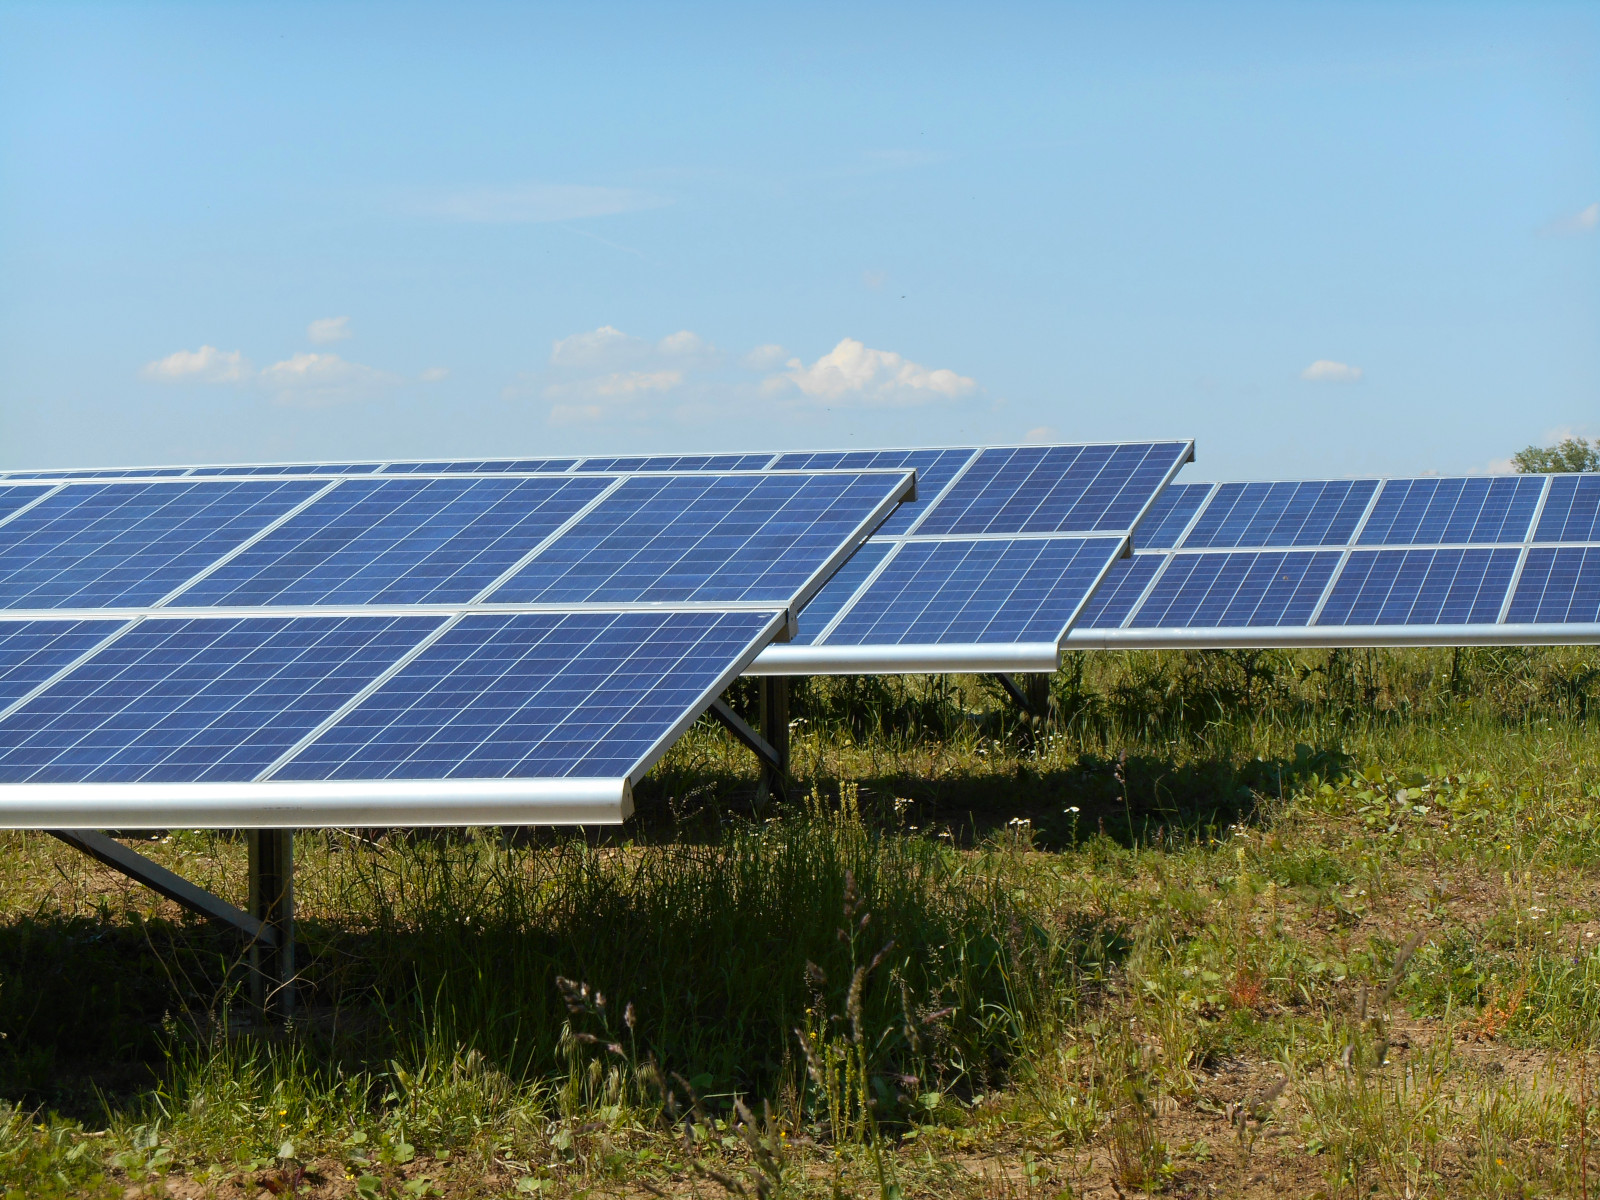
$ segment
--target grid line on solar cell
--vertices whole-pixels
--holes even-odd
[[[0,487],[0,527],[17,518],[62,489],[66,485],[58,485],[54,487],[30,485]]]
[[[1517,582],[1505,620],[1514,623],[1600,623],[1600,547],[1559,547],[1535,546],[1529,549],[1521,576]]]
[[[849,605],[853,597],[893,548],[894,544],[874,538],[864,543],[846,563],[835,572],[799,614],[798,631],[791,639],[792,644],[811,644],[826,633]]]
[[[1506,548],[1471,550],[1354,550],[1337,579],[1317,621],[1319,625],[1389,625],[1492,624],[1497,620],[1520,550]]]
[[[899,644],[970,644],[1057,641],[1090,592],[1126,544],[1120,538],[1063,538],[1052,540],[902,543],[823,640],[830,645]]]
[[[1200,515],[1218,485],[1205,483],[1189,484],[1172,483],[1158,492],[1134,532],[1136,549],[1166,549],[1178,544]]]
[[[0,623],[0,720],[27,701],[32,695],[47,688],[56,678],[63,676],[117,633],[129,627],[126,621],[83,619],[79,620],[41,620]]]
[[[1339,560],[1339,551],[1241,551],[1225,555],[1175,554],[1143,603],[1125,624],[1131,628],[1174,626],[1182,628],[1302,625],[1307,622]]]
[[[582,472],[603,471],[651,472],[664,471],[742,471],[767,469],[776,455],[770,452],[751,454],[632,456],[582,459],[576,466]]]
[[[889,475],[755,475],[634,476],[489,597],[492,602],[582,603],[627,600],[769,601],[779,605],[806,601],[815,576],[905,486],[905,478]]]
[[[156,602],[157,606],[166,605],[192,589],[235,561],[238,557],[251,549],[339,487],[344,481],[342,477],[334,479],[239,543]]]
[[[343,479],[333,494],[325,494],[180,594],[183,605],[304,605],[354,603],[446,603],[470,601],[516,566],[611,484],[605,477],[492,477]]]
[[[919,533],[1016,532],[1097,532],[1130,530],[1151,500],[1189,454],[1188,443],[1131,443],[985,450],[918,526]]]
[[[0,782],[243,782],[251,779],[287,746],[439,623],[437,618],[212,618],[193,620],[146,620],[133,627],[44,692],[0,721]]]
[[[468,616],[273,776],[277,779],[495,778],[528,775],[589,778],[621,777],[644,767],[743,659],[750,656],[781,613]]]
[[[270,481],[211,484],[179,481],[143,484],[85,483],[67,487],[0,528],[0,608],[81,607],[152,604],[321,486],[318,482]]]
[[[1348,543],[1378,484],[1373,480],[1344,480],[1291,483],[1222,483],[1182,542],[1182,548],[1218,547],[1241,548],[1337,546]]]
[[[1167,554],[1136,554],[1113,563],[1105,578],[1092,594],[1074,625],[1080,628],[1120,628],[1137,608],[1159,573],[1170,559]]]
[[[1372,513],[1358,541],[1362,545],[1434,543],[1520,543],[1525,539],[1533,512],[1544,486],[1544,478],[1535,476],[1498,477],[1395,479],[1385,480]]]
[[[1574,473],[1551,477],[1544,509],[1537,523],[1533,541],[1538,542],[1600,542],[1600,473]]]
[[[385,475],[424,473],[456,473],[524,471],[557,473],[571,470],[580,460],[573,458],[549,459],[465,460],[438,460],[419,462],[392,462],[381,464],[377,470]]]
[[[805,452],[779,455],[773,464],[773,469],[828,470],[913,469],[917,474],[917,499],[902,503],[878,529],[878,536],[894,536],[910,532],[936,501],[975,457],[975,452],[969,449]]]

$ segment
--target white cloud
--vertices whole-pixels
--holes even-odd
[[[202,345],[197,351],[181,350],[145,365],[141,372],[145,378],[167,382],[186,381],[210,383],[240,383],[250,378],[252,366],[239,351],[223,351],[211,345]]]
[[[1559,236],[1571,236],[1592,233],[1600,228],[1600,202],[1595,202],[1576,212],[1559,218],[1545,226],[1543,232]]]
[[[743,358],[743,365],[752,370],[761,371],[771,370],[782,364],[788,356],[787,351],[780,344],[763,344],[752,349]]]
[[[1330,360],[1316,360],[1301,372],[1301,378],[1308,381],[1321,382],[1357,382],[1363,377],[1363,371],[1360,367]]]
[[[606,324],[591,332],[574,334],[553,343],[550,364],[560,367],[597,367],[635,360],[647,352],[649,344]]]
[[[1052,444],[1060,441],[1059,431],[1054,427],[1043,425],[1030,429],[1024,436],[1024,442],[1032,444]]]
[[[446,368],[437,366],[424,369],[418,377],[421,382],[428,383],[438,382],[448,377],[450,371]]]
[[[355,399],[397,382],[393,375],[370,366],[348,361],[331,353],[299,353],[263,369],[260,373],[261,383],[277,390],[279,401],[312,405],[333,403]]]
[[[307,334],[312,344],[326,344],[346,340],[353,336],[353,332],[350,328],[350,319],[347,315],[313,320],[307,328]]]
[[[834,349],[807,368],[799,358],[790,359],[785,374],[773,377],[771,391],[781,387],[785,382],[812,399],[827,401],[858,401],[868,404],[904,406],[958,398],[976,391],[977,383],[948,369],[931,369],[910,361],[895,352],[870,349],[857,339],[843,338]]]
[[[663,354],[680,357],[701,355],[708,352],[712,349],[709,344],[691,331],[683,330],[665,337],[657,343],[657,349]]]
[[[413,193],[406,207],[426,215],[457,221],[486,223],[536,223],[566,221],[652,209],[671,203],[667,198],[634,189],[617,187],[535,183],[508,186],[466,189],[440,193]]]

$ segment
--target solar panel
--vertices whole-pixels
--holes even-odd
[[[123,635],[0,722],[0,783],[249,781],[441,623],[438,617],[145,620]]]
[[[782,604],[797,595],[806,600],[820,583],[819,569],[884,500],[883,476],[842,474],[710,474],[630,478],[488,598],[499,603],[575,603],[677,601],[733,601]]]
[[[773,465],[775,469],[829,470],[898,469],[915,469],[918,479],[918,497],[902,505],[877,532],[877,536],[892,536],[907,532],[978,452],[972,448],[948,449],[789,453],[780,456]]]
[[[1377,488],[1373,479],[1292,483],[1223,483],[1181,544],[1186,548],[1223,547],[1288,547],[1342,545],[1350,541]]]
[[[984,450],[916,528],[922,534],[1033,533],[1100,533],[1131,529],[1157,492],[1190,455],[1189,443],[1133,443],[1074,446],[1028,447]]]
[[[1120,538],[1054,538],[916,542],[903,543],[835,624],[825,640],[835,646],[929,644],[1056,643],[1081,604],[1126,543]]]
[[[37,620],[0,623],[0,714],[25,697],[38,685],[44,683],[125,626],[126,622],[114,620]]]
[[[150,477],[118,483],[86,478],[26,492],[43,500],[18,506],[0,526],[0,598],[13,616],[0,619],[0,824],[26,828],[41,824],[316,825],[371,817],[383,823],[622,819],[632,785],[911,490],[909,472],[605,474],[420,473],[373,479],[335,470],[313,479],[291,468],[285,477]]]
[[[1600,547],[1558,547],[1536,546],[1529,550],[1506,618],[1509,623],[1538,623],[1575,624],[1600,622]]]
[[[1360,544],[1486,543],[1523,541],[1546,481],[1540,475],[1491,478],[1439,479],[1386,479],[1371,515],[1359,537]]]
[[[1570,474],[1552,477],[1549,491],[1534,537],[1535,542],[1600,542],[1600,474]]]
[[[44,497],[50,489],[38,486],[2,486],[0,490],[0,523],[4,522],[8,516]]]
[[[1138,549],[1169,548],[1176,545],[1212,492],[1215,485],[1173,483],[1158,492],[1147,511],[1134,530],[1134,544]]]
[[[1213,627],[1220,626],[1268,626],[1304,624],[1311,618],[1340,557],[1336,552],[1245,552],[1228,554],[1174,554],[1131,623],[1135,626]]]
[[[669,743],[705,708],[703,699],[730,683],[730,664],[754,649],[782,615],[776,612],[696,613],[469,615],[270,777],[287,780],[347,780],[400,778],[625,777],[664,742]]]
[[[1173,553],[1149,548],[1113,568],[1065,643],[1070,646],[1536,644],[1600,642],[1596,576],[1590,552],[1600,553],[1594,513],[1600,508],[1600,480],[1591,475],[1445,479],[1437,478],[1217,485]],[[1214,554],[1215,562],[1201,563],[1191,548],[1267,543],[1284,550],[1317,538],[1318,562],[1335,562],[1332,572],[1306,578],[1304,596],[1281,613],[1261,612],[1207,627],[1204,607],[1171,604],[1180,582],[1194,592],[1198,585],[1189,577],[1214,573],[1223,590],[1254,561],[1246,554]]]
[[[422,603],[464,603],[488,588],[613,484],[606,477],[534,478],[474,477],[348,481],[176,596],[173,603],[185,606]]]
[[[320,485],[313,481],[191,483],[177,480],[159,483],[85,483],[68,486],[0,525],[0,607],[37,609],[152,605],[218,558],[316,494]]]

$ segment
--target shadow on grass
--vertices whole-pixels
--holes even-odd
[[[1016,757],[1014,771],[928,778],[909,774],[883,774],[856,779],[863,815],[879,828],[948,837],[968,849],[1007,832],[1016,821],[1029,821],[1033,844],[1043,850],[1065,850],[1097,834],[1109,837],[1125,846],[1180,843],[1189,838],[1210,836],[1238,822],[1252,820],[1261,801],[1286,796],[1313,779],[1336,780],[1351,771],[1352,757],[1339,748],[1299,745],[1293,758],[1236,760],[1216,757],[1180,761],[1171,755],[1127,754],[1114,759],[1085,754],[1069,768],[1037,768],[1034,760]],[[636,792],[637,813],[623,836],[640,844],[716,839],[726,821],[768,817],[798,808],[813,787],[825,797],[839,796],[840,780],[802,778],[791,784],[790,804],[760,802],[749,778],[703,770],[690,779],[646,780]]]
[[[609,1027],[591,1033],[700,1082],[702,1095],[780,1095],[801,1081],[794,1030],[851,1007],[855,954],[884,956],[859,995],[860,1012],[885,1071],[947,1090],[979,1089],[1003,1082],[1029,1028],[1074,1001],[1082,981],[1100,978],[1128,949],[1122,930],[1091,918],[1076,923],[1031,906],[1017,883],[1022,857],[1004,850],[959,857],[937,839],[897,835],[836,809],[769,823],[730,823],[718,836],[631,848],[571,836],[538,846],[507,846],[499,834],[391,837],[381,847],[307,848],[303,868],[319,870],[323,912],[304,914],[298,929],[308,1021],[298,1035],[319,1070],[371,1073],[472,1048],[513,1079],[560,1083],[587,1050],[564,1032],[573,1018],[554,984],[557,974],[584,981],[611,999]],[[167,1075],[163,1055],[214,1036],[238,947],[216,928],[180,922],[134,923],[108,912],[92,918],[29,917],[0,925],[0,1099],[52,1108],[95,1124]],[[603,1074],[624,1056],[593,1050]],[[632,1006],[636,1025],[624,1030],[623,1007]],[[917,1035],[924,1017],[949,1010]]]

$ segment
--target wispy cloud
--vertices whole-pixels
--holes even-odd
[[[249,379],[252,373],[251,363],[238,351],[224,351],[207,344],[194,351],[180,350],[165,357],[146,364],[140,372],[145,378],[164,382],[241,383]]]
[[[765,385],[770,394],[780,394],[791,387],[812,400],[896,406],[906,406],[959,398],[977,391],[976,381],[945,368],[932,369],[909,360],[895,352],[868,348],[861,341],[847,337],[808,367],[798,358],[789,359],[785,373],[770,378]]]
[[[373,367],[345,360],[331,353],[297,353],[260,371],[260,383],[275,391],[280,402],[317,406],[343,402],[368,396],[399,381],[397,377]]]
[[[349,339],[353,334],[348,316],[338,316],[314,320],[307,326],[307,334],[312,344],[327,344]]]
[[[606,325],[554,341],[546,370],[507,390],[507,396],[535,394],[548,402],[551,423],[564,425],[612,421],[702,423],[764,404],[793,411],[812,410],[814,406],[907,406],[956,400],[978,392],[976,381],[950,370],[928,368],[891,351],[870,348],[848,337],[808,366],[775,343],[762,344],[742,355],[729,357],[697,333],[684,329],[652,341]]]
[[[1359,381],[1364,375],[1361,367],[1325,359],[1314,361],[1299,374],[1303,380],[1315,382],[1331,382],[1350,383]]]
[[[448,368],[436,366],[424,369],[418,377],[422,383],[435,383],[444,380],[450,373]]]
[[[483,223],[547,223],[616,215],[662,207],[672,202],[666,197],[632,188],[566,184],[526,183],[512,185],[431,192],[412,192],[404,206],[421,215],[456,221]]]
[[[1562,236],[1579,236],[1593,233],[1600,229],[1600,202],[1592,203],[1576,212],[1560,217],[1546,225],[1541,231],[1547,235]]]

